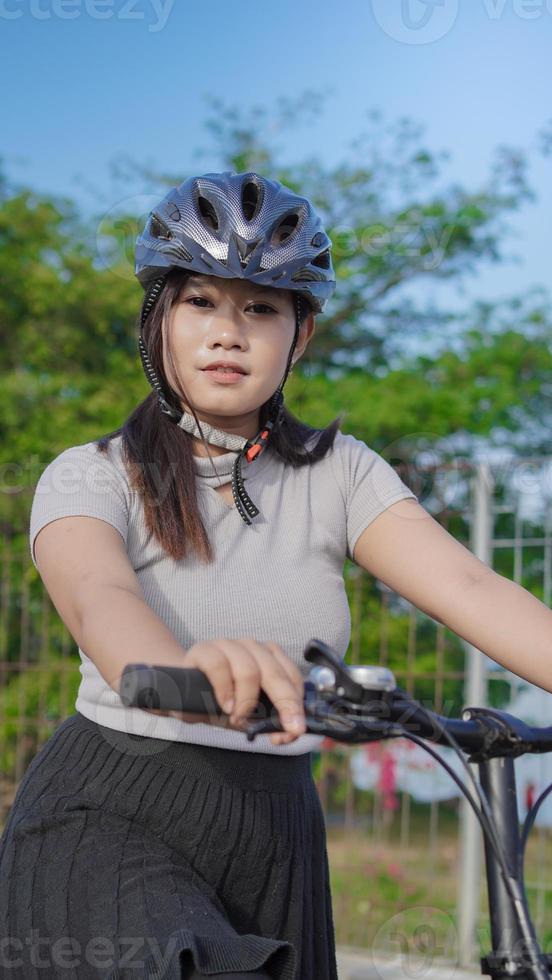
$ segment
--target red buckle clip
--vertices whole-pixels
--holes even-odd
[[[269,429],[263,430],[258,438],[258,441],[254,443],[252,447],[247,451],[245,455],[248,462],[251,462],[265,449],[269,434]]]

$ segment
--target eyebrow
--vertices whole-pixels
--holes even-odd
[[[213,282],[207,277],[200,274],[196,274],[190,273],[187,278],[183,288],[188,284],[194,285],[215,286],[218,284]],[[274,298],[274,287],[266,287],[256,284],[251,283],[250,288],[258,295],[264,295]]]

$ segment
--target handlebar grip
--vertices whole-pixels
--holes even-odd
[[[124,667],[119,686],[119,695],[125,706],[180,711],[184,713],[209,714],[225,714],[216,699],[213,687],[206,674],[198,668],[189,667],[155,666],[139,663],[131,663]],[[258,703],[251,715],[257,718],[273,717],[274,705],[265,693],[261,690]]]
[[[158,667],[146,664],[128,664],[124,668],[119,687],[119,694],[124,704],[130,706],[197,713],[222,712],[216,700],[213,688],[207,676],[197,668],[176,668],[169,666]]]

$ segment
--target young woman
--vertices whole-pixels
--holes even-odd
[[[75,709],[34,757],[21,782],[0,842],[0,975],[12,978],[199,978],[273,977],[282,980],[334,980],[337,976],[323,813],[311,774],[311,753],[322,739],[306,733],[302,702],[305,646],[311,637],[321,638],[344,656],[350,639],[350,619],[342,571],[347,556],[417,604],[508,666],[520,666],[502,633],[498,650],[489,616],[490,598],[504,626],[514,612],[544,636],[551,614],[539,601],[510,594],[508,581],[491,596],[474,585],[494,574],[434,521],[385,460],[362,442],[339,431],[339,418],[326,429],[312,429],[283,408],[282,385],[312,338],[316,320],[335,287],[329,239],[310,201],[255,173],[224,173],[191,178],[169,192],[152,212],[136,245],[136,273],[145,290],[138,348],[152,391],[119,429],[97,441],[68,448],[46,467],[36,487],[30,522],[31,554],[53,602],[79,647],[82,678]],[[121,673],[128,662],[198,667],[206,673],[226,714],[210,717],[126,707],[118,693]],[[241,728],[262,688],[275,704],[285,731],[248,740]],[[523,675],[540,683],[545,668],[532,658]]]

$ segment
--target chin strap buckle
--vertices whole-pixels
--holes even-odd
[[[160,410],[162,413],[170,417],[172,421],[179,422],[182,417],[182,413],[177,410],[170,405],[162,394],[158,394],[158,399]]]
[[[262,453],[266,447],[269,438],[271,425],[269,429],[268,426],[260,432],[245,454],[246,459],[250,463]]]

